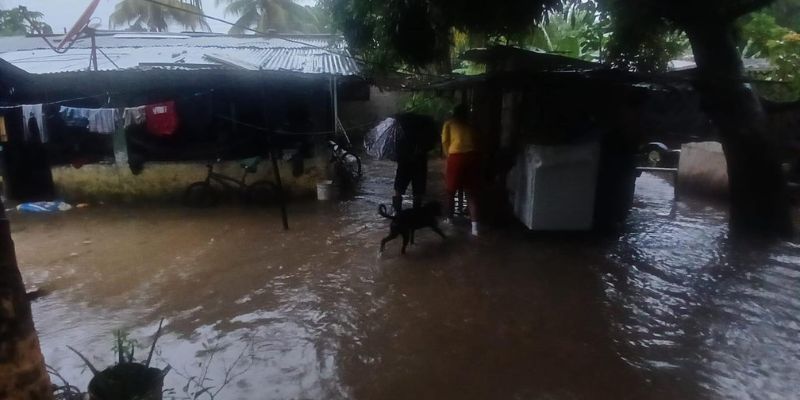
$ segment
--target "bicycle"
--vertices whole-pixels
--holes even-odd
[[[186,188],[183,197],[183,202],[186,206],[200,208],[212,207],[218,204],[220,199],[220,187],[227,191],[235,191],[247,203],[261,206],[269,204],[276,196],[277,188],[271,181],[260,180],[250,184],[246,183],[248,175],[256,173],[259,165],[263,160],[260,156],[240,161],[240,165],[244,172],[239,180],[214,171],[214,166],[222,162],[221,158],[207,164],[207,175],[204,180],[193,183]]]
[[[363,173],[362,166],[360,158],[346,149],[334,140],[328,140],[328,143],[331,150],[331,158],[329,162],[333,167],[333,170],[339,180],[346,184],[353,184],[361,178]]]

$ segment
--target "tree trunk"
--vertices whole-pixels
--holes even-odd
[[[719,24],[710,22],[704,26],[696,26],[687,28],[698,69],[698,79],[696,84],[702,96],[705,111],[718,129],[728,165],[731,229],[735,232],[787,235],[792,233],[791,211],[785,179],[781,168],[779,136],[767,129],[765,112],[760,100],[751,87],[743,82],[743,65],[735,43],[732,23]]]
[[[17,263],[13,242],[10,233],[9,224],[6,218],[3,205],[0,200],[0,399],[9,400],[40,400],[53,398],[53,391],[39,344],[32,317],[31,308]]]

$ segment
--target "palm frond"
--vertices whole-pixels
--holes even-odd
[[[230,0],[225,8],[225,15],[241,16],[247,13],[258,13],[258,4],[251,0]]]
[[[249,26],[261,31],[274,30],[281,32],[318,32],[319,20],[309,7],[302,6],[291,0],[216,0],[217,5],[225,3],[225,15],[236,15],[242,23],[248,22]],[[231,29],[231,33],[240,33],[244,30],[239,28]]]
[[[243,27],[250,27],[254,25],[259,17],[258,13],[249,13],[240,17],[236,22],[236,26],[231,27],[228,34],[237,35],[243,34],[247,32]]]
[[[150,31],[158,32],[167,31],[171,24],[177,24],[192,30],[201,29],[210,30],[208,23],[201,17],[195,14],[202,12],[202,0],[160,0],[176,8],[168,8],[141,0],[122,0],[116,6],[109,19],[110,28],[126,25],[132,28],[145,28]]]

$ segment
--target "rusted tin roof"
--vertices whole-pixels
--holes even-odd
[[[269,37],[251,36],[235,36],[212,34],[182,34],[111,32],[98,32],[96,38],[98,53],[98,69],[102,71],[126,70],[171,69],[241,69],[261,71],[284,71],[300,73],[347,76],[358,75],[360,71],[359,63],[350,55],[341,37],[329,35],[278,35]],[[31,37],[0,38],[0,58],[20,69],[31,74],[42,74],[84,71],[89,69],[91,49],[91,41],[88,37],[80,40],[66,53],[59,54],[50,49],[42,38]],[[54,37],[49,39],[57,43],[61,37]]]

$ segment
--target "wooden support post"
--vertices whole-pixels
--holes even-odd
[[[91,44],[90,65],[90,69],[94,71],[98,71],[97,47],[96,44],[96,32],[92,29],[90,33],[91,37]]]
[[[282,217],[282,221],[284,230],[289,230],[288,218],[286,202],[286,197],[284,191],[280,174],[279,167],[277,160],[277,152],[271,148],[270,151],[270,156],[272,163],[276,184],[278,191],[278,199],[281,209]]]
[[[126,133],[126,129],[124,126],[124,122],[120,120],[116,124],[116,129],[112,136],[112,145],[115,159],[115,163],[119,166],[124,165],[128,163],[128,153]]]
[[[330,106],[331,114],[331,132],[333,132],[333,137],[337,136],[336,135],[337,129],[337,107],[335,87],[335,81],[333,76],[329,76],[329,91],[331,103]]]
[[[229,105],[229,110],[231,125],[231,133],[235,135],[238,134],[238,124],[235,122],[239,119],[237,119],[237,112],[236,105],[234,102],[230,102]]]
[[[266,143],[268,147],[269,158],[271,158],[275,182],[277,188],[278,200],[280,205],[282,217],[282,222],[284,230],[289,230],[288,215],[287,211],[286,198],[279,169],[278,160],[278,151],[276,151],[273,141],[275,133],[270,128],[269,135],[266,139]],[[262,109],[262,113],[266,126],[269,126],[269,112],[266,106]],[[261,91],[262,104],[267,104],[266,99],[267,97],[263,87]],[[235,112],[235,108],[232,108],[232,112]]]
[[[334,124],[334,135],[338,134],[339,126],[339,119],[338,84],[338,80],[336,76],[333,76],[332,81],[333,89],[332,94],[333,92],[333,102]]]

